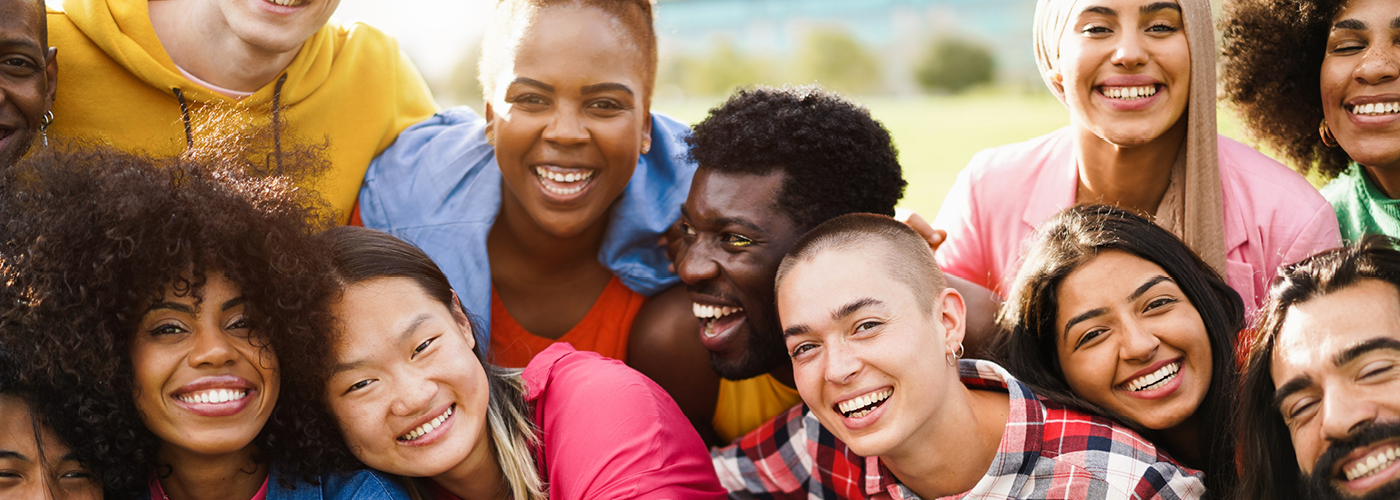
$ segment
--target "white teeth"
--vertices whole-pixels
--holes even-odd
[[[1153,85],[1130,87],[1103,87],[1102,92],[1106,97],[1123,100],[1134,100],[1154,96],[1157,92],[1157,88]]]
[[[226,402],[241,399],[247,395],[247,390],[214,389],[212,390],[204,391],[177,396],[178,399],[187,403],[200,403],[213,404]]]
[[[286,6],[294,6],[302,4],[302,0],[264,0],[277,5]]]
[[[714,318],[720,318],[744,310],[741,308],[735,308],[720,306],[703,305],[698,303],[693,303],[693,312],[696,317],[701,319]]]
[[[1400,102],[1388,102],[1384,103],[1375,103],[1356,105],[1353,109],[1354,114],[1375,116],[1400,113]]]
[[[455,404],[450,406],[444,413],[424,424],[423,424],[404,435],[397,439],[404,441],[412,441],[430,432],[438,427],[453,414]]]
[[[875,409],[872,405],[883,402],[892,395],[893,390],[888,388],[881,391],[864,395],[839,403],[837,406],[838,411],[850,418],[858,418],[866,415]]]
[[[1181,364],[1179,361],[1165,366],[1152,373],[1133,380],[1126,384],[1127,389],[1134,392],[1149,389],[1154,389],[1159,387],[1172,379],[1179,371]]]
[[[546,179],[558,183],[572,183],[591,180],[596,172],[591,170],[584,173],[571,173],[563,174],[550,171],[544,167],[535,167],[536,175],[542,179]],[[570,195],[580,192],[586,185],[586,183],[571,187],[557,187],[542,183],[546,190],[552,193],[563,196]]]
[[[1395,446],[1379,450],[1362,460],[1358,460],[1356,465],[1345,471],[1346,480],[1350,481],[1372,475],[1379,472],[1386,467],[1392,464],[1400,453],[1400,446]]]

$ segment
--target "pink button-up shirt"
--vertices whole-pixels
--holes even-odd
[[[985,150],[977,154],[958,176],[932,226],[948,231],[948,238],[935,253],[942,270],[991,289],[1003,297],[1008,293],[1018,270],[1024,247],[1038,226],[1059,211],[1074,204],[1079,180],[1072,130],[1067,127],[1026,142]],[[1278,267],[1341,244],[1337,220],[1329,203],[1300,175],[1248,146],[1222,136],[1218,138],[1228,284],[1240,294],[1251,317],[1262,304]]]

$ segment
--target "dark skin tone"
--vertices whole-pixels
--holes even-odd
[[[57,50],[47,46],[45,11],[42,4],[33,0],[0,0],[0,167],[8,167],[26,153],[37,135],[42,118],[54,101],[57,82]]]

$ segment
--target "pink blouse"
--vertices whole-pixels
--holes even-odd
[[[1079,181],[1072,130],[1067,127],[1029,141],[986,150],[977,154],[959,175],[932,225],[949,233],[946,241],[935,252],[942,270],[988,288],[1005,297],[1014,280],[1025,243],[1039,225],[1059,211],[1074,204]],[[1218,144],[1227,257],[1227,283],[1240,294],[1251,317],[1263,301],[1278,267],[1341,244],[1337,220],[1329,203],[1300,175],[1248,146],[1220,135]]]
[[[556,343],[535,356],[525,369],[526,399],[536,405],[535,422],[540,430],[543,453],[537,453],[537,466],[547,481],[551,500],[626,498],[721,499],[727,495],[719,483],[705,444],[668,394],[655,383],[621,362],[586,351],[577,351],[568,343]]]

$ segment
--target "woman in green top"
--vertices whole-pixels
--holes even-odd
[[[1400,45],[1395,44],[1400,28],[1391,23],[1400,15],[1400,6],[1385,0],[1227,0],[1225,10],[1223,88],[1254,136],[1261,139],[1305,174],[1311,171],[1330,182],[1321,192],[1336,210],[1343,239],[1350,243],[1369,233],[1400,237],[1400,128]]]

